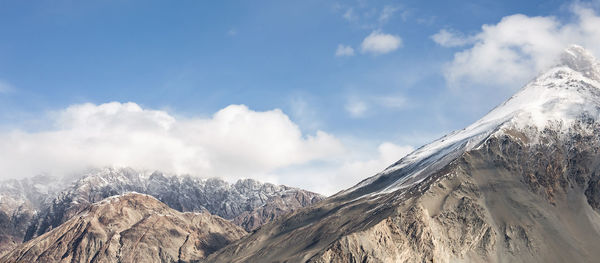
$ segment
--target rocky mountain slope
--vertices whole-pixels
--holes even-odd
[[[7,181],[0,184],[0,222],[7,222],[0,227],[0,250],[7,250],[22,242],[41,235],[65,222],[92,204],[110,196],[117,195],[132,191],[147,194],[155,197],[177,211],[184,212],[199,212],[206,211],[232,221],[250,231],[279,216],[304,206],[310,205],[323,199],[321,195],[295,188],[258,182],[250,179],[240,180],[233,184],[217,178],[203,179],[187,176],[171,176],[156,172],[151,173],[137,171],[129,168],[117,169],[108,168],[92,170],[81,175],[62,181],[52,177],[34,178]]]
[[[198,260],[246,234],[245,230],[228,221],[205,212],[196,213],[190,212],[182,213],[170,208],[151,196],[133,193],[111,197],[90,206],[60,226],[24,244],[0,258],[0,262],[189,262]]]
[[[600,256],[597,246],[600,241],[600,69],[597,60],[581,47],[573,46],[564,51],[558,65],[540,76],[480,120],[465,129],[454,132],[418,149],[382,172],[309,208],[299,210],[262,227],[254,233],[211,255],[205,262],[484,262],[595,262]]]
[[[66,182],[49,176],[42,175],[18,180],[8,180],[0,183],[0,254],[9,249],[21,243],[26,232],[27,228],[35,215],[43,206],[54,193],[65,187]]]

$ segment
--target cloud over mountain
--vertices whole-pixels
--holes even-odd
[[[251,178],[278,183],[289,183],[291,174],[306,172],[295,185],[327,193],[341,189],[342,185],[338,183],[329,184],[327,189],[318,187],[329,177],[339,176],[346,166],[365,162],[362,158],[351,158],[352,153],[365,151],[365,147],[349,147],[334,135],[319,130],[312,134],[306,134],[280,110],[254,111],[243,105],[231,105],[220,110],[209,117],[179,117],[165,111],[144,108],[133,102],[124,103],[112,102],[98,105],[89,103],[73,105],[61,110],[50,113],[45,121],[52,123],[50,128],[32,131],[19,128],[0,133],[0,169],[11,172],[2,176],[16,178],[45,173],[60,175],[77,172],[90,167],[130,167],[149,170],[159,170],[170,173],[189,174],[204,177],[222,177],[228,179]],[[326,166],[330,174],[310,174],[307,169],[315,162]],[[376,165],[369,165],[367,171],[375,173],[391,163],[389,153],[385,158],[385,163],[375,160]],[[407,153],[392,154],[392,159],[398,159]],[[386,148],[395,149],[393,145],[386,144]]]
[[[279,109],[261,112],[251,110],[243,105],[231,105],[219,111],[209,118],[177,118],[164,111],[145,109],[134,103],[112,102],[100,105],[88,104],[74,105],[50,115],[54,128],[42,131],[32,132],[17,130],[0,134],[1,140],[0,167],[11,172],[11,176],[28,176],[43,172],[66,173],[92,166],[129,166],[147,169],[158,169],[171,172],[230,177],[246,177],[294,164],[300,164],[340,153],[343,147],[339,140],[324,132],[319,131],[312,135],[306,135]]]

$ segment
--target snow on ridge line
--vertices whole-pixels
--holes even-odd
[[[119,201],[119,200],[128,196],[133,196],[138,195],[146,197],[148,197],[162,203],[161,201],[153,196],[146,194],[141,193],[134,191],[129,191],[121,194],[113,195],[92,204],[92,206],[98,206],[108,204],[113,202],[114,201]]]
[[[571,68],[562,66],[553,69],[537,78],[508,100],[465,129],[453,132],[425,146],[418,149],[406,157],[398,165],[387,168],[383,173],[390,173],[407,165],[432,155],[453,144],[462,141],[467,141],[471,138],[484,134],[490,134],[496,128],[505,124],[518,128],[524,128],[528,126],[534,126],[541,130],[551,124],[551,121],[560,121],[564,123],[563,127],[567,127],[573,122],[586,113],[591,116],[599,118],[598,106],[600,106],[600,83],[584,76],[579,72]]]
[[[591,117],[597,120],[600,119],[600,68],[596,59],[588,52],[577,46],[571,46],[565,50],[560,64],[539,76],[506,101],[495,108],[478,121],[461,130],[455,131],[441,138],[419,148],[376,175],[363,181],[355,186],[339,194],[345,194],[371,184],[379,178],[412,165],[418,165],[407,174],[401,174],[399,179],[381,190],[367,194],[371,196],[391,192],[411,186],[424,180],[426,176],[419,177],[426,169],[448,154],[470,150],[477,145],[504,126],[518,129],[532,127],[542,130],[547,127],[556,128],[555,123],[560,123],[559,128],[566,129],[582,117]]]

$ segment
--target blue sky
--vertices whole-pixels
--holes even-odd
[[[594,19],[598,3],[551,1],[227,1],[60,1],[0,1],[0,88],[0,125],[7,132],[31,133],[57,130],[56,114],[74,105],[132,102],[147,110],[159,110],[181,119],[207,118],[230,105],[245,105],[250,111],[263,112],[280,109],[306,137],[322,131],[341,140],[346,148],[363,149],[374,154],[384,141],[401,146],[417,147],[452,130],[459,129],[476,120],[515,91],[538,72],[534,71],[514,77],[495,75],[484,83],[472,77],[476,72],[456,71],[462,64],[454,56],[461,51],[476,56],[476,47],[492,41],[484,35],[483,25],[499,26],[505,17],[523,13],[535,31],[537,25],[532,18],[539,15],[551,28],[539,27],[560,39],[566,39],[562,29],[571,26],[581,31],[577,36],[583,46],[595,43],[594,31],[584,30],[582,8],[591,12]],[[367,37],[376,33],[398,42],[390,47],[377,50],[362,47]],[[522,42],[503,44],[537,65],[536,55],[528,54],[527,46],[544,44],[529,40]],[[456,42],[433,39],[444,29]],[[352,48],[346,55],[335,55],[339,45]],[[311,169],[318,169],[319,158],[309,161]],[[268,171],[289,170],[295,167],[284,165]],[[485,68],[487,73],[501,70]]]

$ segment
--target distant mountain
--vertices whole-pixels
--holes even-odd
[[[0,184],[0,222],[8,222],[0,226],[0,249],[7,250],[22,242],[37,237],[60,225],[91,205],[108,197],[133,191],[150,195],[155,197],[177,211],[184,212],[201,212],[205,211],[232,221],[250,231],[282,215],[304,206],[310,205],[324,199],[321,195],[295,188],[258,182],[250,179],[240,180],[233,184],[217,178],[204,179],[188,176],[170,176],[157,172],[150,173],[137,171],[129,168],[118,169],[106,168],[93,170],[65,181],[50,177],[37,177],[20,180],[6,181]]]
[[[58,227],[22,245],[1,257],[0,262],[142,262],[190,262],[202,259],[211,253],[245,235],[245,230],[228,221],[205,212],[195,213],[190,212],[182,213],[170,208],[151,196],[133,193],[110,197],[88,207]]]
[[[66,180],[61,180],[48,176],[36,176],[34,177],[18,180],[6,180],[0,184],[0,254],[9,249],[21,243],[28,227],[36,213],[48,202],[53,194],[67,186]]]
[[[313,206],[288,214],[208,257],[205,262],[595,262],[600,258],[600,125],[600,65],[591,54],[579,46],[571,46],[562,55],[560,64],[541,75],[483,118],[466,128],[449,134],[416,150],[382,172]]]

